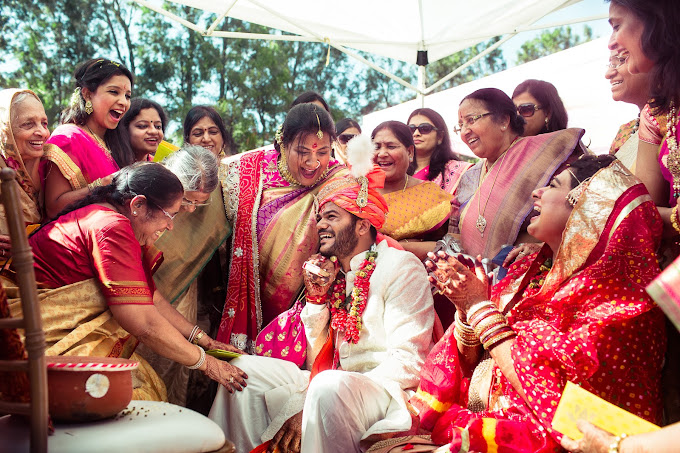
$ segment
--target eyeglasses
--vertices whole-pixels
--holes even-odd
[[[210,200],[208,200],[204,202],[198,202],[189,200],[185,198],[184,197],[181,203],[182,206],[190,206],[199,207],[206,206],[210,205]]]
[[[434,125],[427,123],[422,123],[419,125],[409,124],[408,126],[412,133],[413,134],[417,130],[423,135],[425,135],[437,130],[438,130]]]
[[[459,135],[463,128],[464,127],[470,128],[473,124],[474,125],[476,121],[486,116],[493,114],[493,112],[486,112],[486,113],[475,115],[470,115],[465,117],[462,123],[460,121],[457,127],[454,126],[453,131]]]
[[[520,116],[525,117],[532,117],[536,111],[541,110],[542,106],[531,103],[524,103],[526,104],[521,104],[517,106],[517,112]]]
[[[166,216],[172,221],[179,213],[179,211],[173,215],[172,215],[164,209],[159,205],[150,201],[148,202],[154,205],[163,212],[165,216]]]
[[[358,135],[356,134],[341,134],[337,136],[339,142],[344,145],[346,144],[352,139]]]
[[[617,55],[613,56],[610,57],[609,62],[607,65],[608,68],[617,69],[627,62],[629,55],[627,54],[628,55],[621,56]]]

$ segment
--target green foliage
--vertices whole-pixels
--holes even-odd
[[[44,0],[38,3],[21,0],[5,0],[0,5],[0,62],[0,85],[30,87],[41,96],[52,124],[56,124],[59,113],[69,102],[74,86],[72,74],[77,63],[93,57],[103,57],[121,61],[135,73],[134,96],[151,98],[161,103],[167,111],[170,121],[167,139],[179,145],[182,141],[181,124],[191,106],[202,104],[214,105],[224,117],[229,136],[224,139],[231,150],[244,151],[272,142],[274,133],[295,97],[305,91],[316,90],[328,101],[335,119],[358,116],[412,99],[414,94],[399,84],[325,44],[301,42],[209,38],[128,0]],[[504,69],[506,65],[500,51],[496,50],[450,81],[448,87]],[[496,41],[492,40],[430,65],[427,72],[433,80],[446,74]],[[364,57],[414,85],[417,79],[417,68],[413,65],[362,53]],[[163,7],[178,16],[206,28],[216,19],[215,15],[167,1]],[[226,17],[216,30],[279,35],[283,32]]]
[[[567,26],[544,31],[537,37],[524,43],[521,47],[517,54],[517,64],[525,63],[577,45],[592,40],[593,36],[592,27],[584,26],[583,36],[572,33],[571,27]]]
[[[453,87],[506,69],[507,65],[501,50],[497,48],[466,68],[436,90],[439,91]],[[479,54],[499,41],[501,37],[496,37],[488,41],[466,49],[428,65],[427,70],[429,84],[434,83],[447,75],[454,70]]]

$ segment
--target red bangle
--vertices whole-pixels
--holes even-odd
[[[321,305],[325,304],[327,299],[327,294],[323,294],[318,296],[306,295],[305,297],[306,301],[312,304],[317,305]]]

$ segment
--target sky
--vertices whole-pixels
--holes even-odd
[[[606,16],[610,5],[602,0],[584,0],[576,4],[560,10],[547,16],[536,24],[546,24],[555,23],[562,20],[570,20],[581,18],[596,16]],[[520,33],[501,46],[504,55],[509,67],[516,66],[516,55],[520,48],[521,44],[538,36],[543,30],[527,32]],[[572,25],[572,31],[582,35],[584,26],[586,24],[593,29],[593,39],[600,37],[610,35],[611,29],[606,18]]]

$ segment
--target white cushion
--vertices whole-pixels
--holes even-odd
[[[167,403],[146,401],[132,401],[128,407],[111,419],[81,424],[56,424],[56,433],[48,438],[49,453],[90,453],[94,451],[101,453],[139,452],[198,453],[219,450],[225,443],[224,433],[218,425],[206,417],[189,409]],[[28,426],[23,424],[25,430],[17,429],[15,417],[0,418],[0,452],[13,452],[28,451]]]

